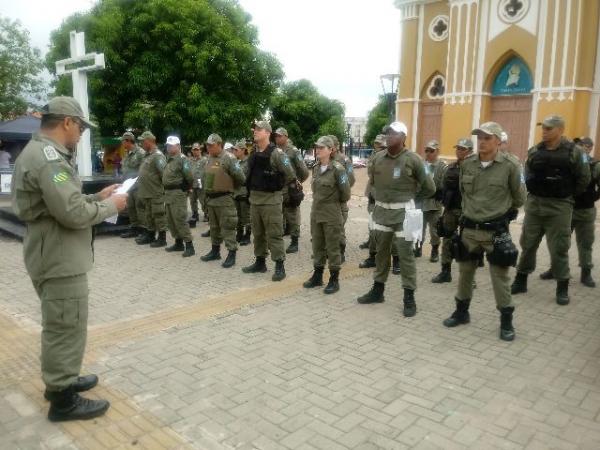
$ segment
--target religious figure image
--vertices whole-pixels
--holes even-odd
[[[517,87],[519,83],[521,69],[518,64],[513,64],[509,70],[509,73],[508,78],[506,82],[506,87]]]

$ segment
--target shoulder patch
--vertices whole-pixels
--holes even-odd
[[[63,170],[59,172],[58,172],[53,175],[52,181],[57,184],[60,184],[65,182],[69,180],[70,176],[68,172],[64,170]]]
[[[43,152],[45,157],[47,161],[55,161],[60,160],[60,157],[58,153],[54,147],[50,145],[43,147]]]

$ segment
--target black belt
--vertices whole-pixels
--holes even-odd
[[[206,194],[208,198],[212,199],[222,197],[228,195],[232,195],[232,192],[219,192],[217,193],[208,193]]]
[[[485,222],[477,222],[465,217],[462,218],[461,224],[464,228],[471,229],[487,231],[496,231],[502,228],[506,228],[507,224],[505,220],[500,220]]]
[[[164,189],[167,190],[183,190],[181,185],[175,185],[171,186],[164,186]]]

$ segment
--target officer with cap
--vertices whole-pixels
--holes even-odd
[[[398,237],[397,243],[404,294],[403,302],[404,306],[403,313],[406,318],[416,315],[416,305],[414,295],[416,288],[416,268],[414,254],[412,248],[413,231],[412,218],[420,216],[420,212],[414,209],[414,198],[418,195],[427,198],[435,193],[435,186],[431,177],[426,174],[422,159],[415,153],[404,147],[408,129],[403,122],[394,122],[385,129],[387,149],[376,154],[369,169],[369,183],[373,185],[376,203],[373,214],[375,240],[377,244],[376,267],[373,286],[368,293],[358,298],[359,303],[378,303],[384,301],[384,287],[389,272],[391,248],[394,243],[394,236]],[[419,232],[422,224],[417,220]]]
[[[588,137],[583,137],[573,141],[581,145],[586,154],[587,159],[590,165],[591,180],[584,192],[574,197],[574,207],[571,225],[571,230],[575,232],[578,253],[579,265],[581,269],[580,281],[584,285],[593,289],[596,284],[591,274],[591,269],[593,268],[592,253],[593,245],[595,238],[595,223],[597,215],[595,203],[600,197],[600,164],[591,157],[592,150],[594,146],[592,139]],[[552,269],[549,270],[539,275],[544,280],[554,279]]]
[[[122,162],[122,173],[125,179],[130,178],[135,178],[137,175],[145,154],[144,150],[136,145],[136,139],[132,132],[128,131],[123,134],[121,140],[123,146],[127,152]],[[137,196],[137,185],[134,185],[128,192],[128,198],[127,211],[129,218],[130,228],[119,236],[123,238],[133,238],[138,236],[143,230],[144,218],[142,213],[144,209],[139,207],[140,201]]]
[[[527,292],[527,276],[535,270],[537,250],[543,236],[545,235],[550,254],[553,277],[557,280],[556,291],[556,303],[564,306],[570,302],[568,291],[570,274],[568,256],[571,240],[571,224],[573,212],[574,197],[584,192],[590,182],[590,171],[586,153],[577,145],[563,137],[565,122],[561,116],[551,115],[538,124],[542,126],[542,142],[529,149],[525,169],[525,180],[528,192],[525,208],[525,215],[520,242],[522,251],[517,268],[517,274],[511,288],[513,294]]]
[[[203,198],[203,194],[204,192],[202,184],[202,180],[204,173],[204,169],[206,164],[207,158],[202,155],[202,147],[200,143],[196,142],[192,144],[192,154],[189,160],[193,176],[193,183],[191,191],[190,190],[189,200],[192,212],[192,216],[189,222],[190,227],[194,228],[199,220],[199,208],[198,204],[200,203],[204,211]]]
[[[145,224],[146,228],[142,234],[136,238],[136,243],[140,245],[150,244],[151,247],[157,248],[166,246],[166,233],[167,225],[164,200],[164,189],[162,181],[163,174],[166,164],[166,158],[156,145],[156,138],[151,131],[145,131],[140,135],[142,142],[142,146],[146,153],[140,166],[137,184],[138,190],[137,195],[141,199],[145,213]]]
[[[205,184],[212,248],[209,253],[201,257],[201,261],[211,261],[221,259],[220,246],[223,241],[228,251],[227,257],[221,265],[225,268],[229,268],[235,265],[237,249],[236,232],[238,217],[233,195],[235,190],[245,183],[246,179],[238,160],[230,153],[224,149],[222,138],[214,132],[206,140],[209,156],[205,172]]]
[[[115,184],[93,195],[82,195],[82,184],[74,167],[74,152],[81,135],[88,127],[96,127],[84,115],[79,104],[73,97],[54,97],[43,109],[39,133],[35,133],[16,160],[12,182],[12,206],[15,213],[28,226],[22,247],[25,265],[41,303],[42,317],[41,350],[41,372],[46,388],[45,397],[50,401],[49,420],[58,421],[89,419],[100,416],[109,408],[109,401],[82,398],[78,393],[93,388],[98,382],[97,375],[79,376],[86,343],[88,308],[88,287],[87,274],[93,266],[93,243],[92,226],[114,215],[125,208],[128,194],[114,194]]]
[[[441,189],[441,201],[444,207],[443,214],[437,225],[438,232],[443,238],[441,260],[441,272],[431,280],[434,283],[443,283],[452,281],[451,270],[452,254],[451,253],[452,237],[458,228],[460,216],[462,215],[462,198],[459,186],[459,182],[460,166],[465,159],[473,153],[473,144],[470,138],[461,138],[454,147],[456,156],[456,161],[447,166],[444,171],[442,178]]]
[[[283,191],[284,236],[289,234],[291,238],[291,242],[285,253],[294,253],[298,252],[298,241],[300,233],[300,226],[301,222],[300,211],[298,200],[298,195],[302,189],[301,184],[309,177],[309,172],[303,159],[300,151],[292,143],[289,139],[287,130],[281,127],[275,130],[275,143],[287,156],[293,168],[298,184],[289,186],[289,189]],[[297,195],[290,195],[290,190],[295,194]]]
[[[234,191],[234,196],[238,219],[236,239],[242,247],[251,243],[250,207],[247,188],[245,184],[243,184]],[[248,153],[245,139],[242,139],[233,146],[233,154],[237,159],[246,178],[248,174]]]
[[[455,257],[459,265],[459,275],[458,288],[455,297],[456,308],[452,315],[442,323],[447,327],[453,327],[470,322],[469,308],[473,292],[473,281],[479,258],[484,251],[487,255],[492,285],[497,308],[501,312],[500,329],[500,339],[510,341],[514,339],[515,333],[512,323],[514,305],[510,292],[509,268],[515,264],[518,252],[511,239],[509,231],[509,222],[516,217],[517,210],[524,202],[525,192],[520,165],[499,150],[502,130],[501,126],[494,122],[485,122],[471,132],[478,137],[478,153],[464,159],[460,164],[460,191],[462,198],[462,215],[459,231],[453,243]]]
[[[249,193],[251,219],[254,236],[254,245],[255,263],[242,269],[244,273],[263,273],[267,271],[266,262],[266,255],[270,250],[272,260],[276,262],[275,271],[272,277],[272,281],[282,281],[285,277],[285,254],[283,242],[282,205],[283,197],[282,190],[292,183],[296,183],[296,177],[290,161],[283,151],[270,142],[271,126],[267,121],[260,121],[255,123],[253,130],[255,148],[248,160],[248,169],[247,186]]]
[[[169,252],[183,251],[182,257],[189,257],[194,255],[195,251],[189,226],[187,219],[187,196],[193,185],[193,175],[190,163],[186,157],[181,153],[180,139],[176,136],[169,136],[166,141],[166,147],[168,156],[167,163],[162,176],[162,180],[165,192],[165,206],[168,225],[170,233],[175,240],[175,244],[164,249]]]

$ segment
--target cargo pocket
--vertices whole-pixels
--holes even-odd
[[[88,314],[88,288],[86,275],[81,275],[77,276],[47,280],[41,287],[42,309],[42,323],[45,329],[66,329],[75,328],[87,324]]]

